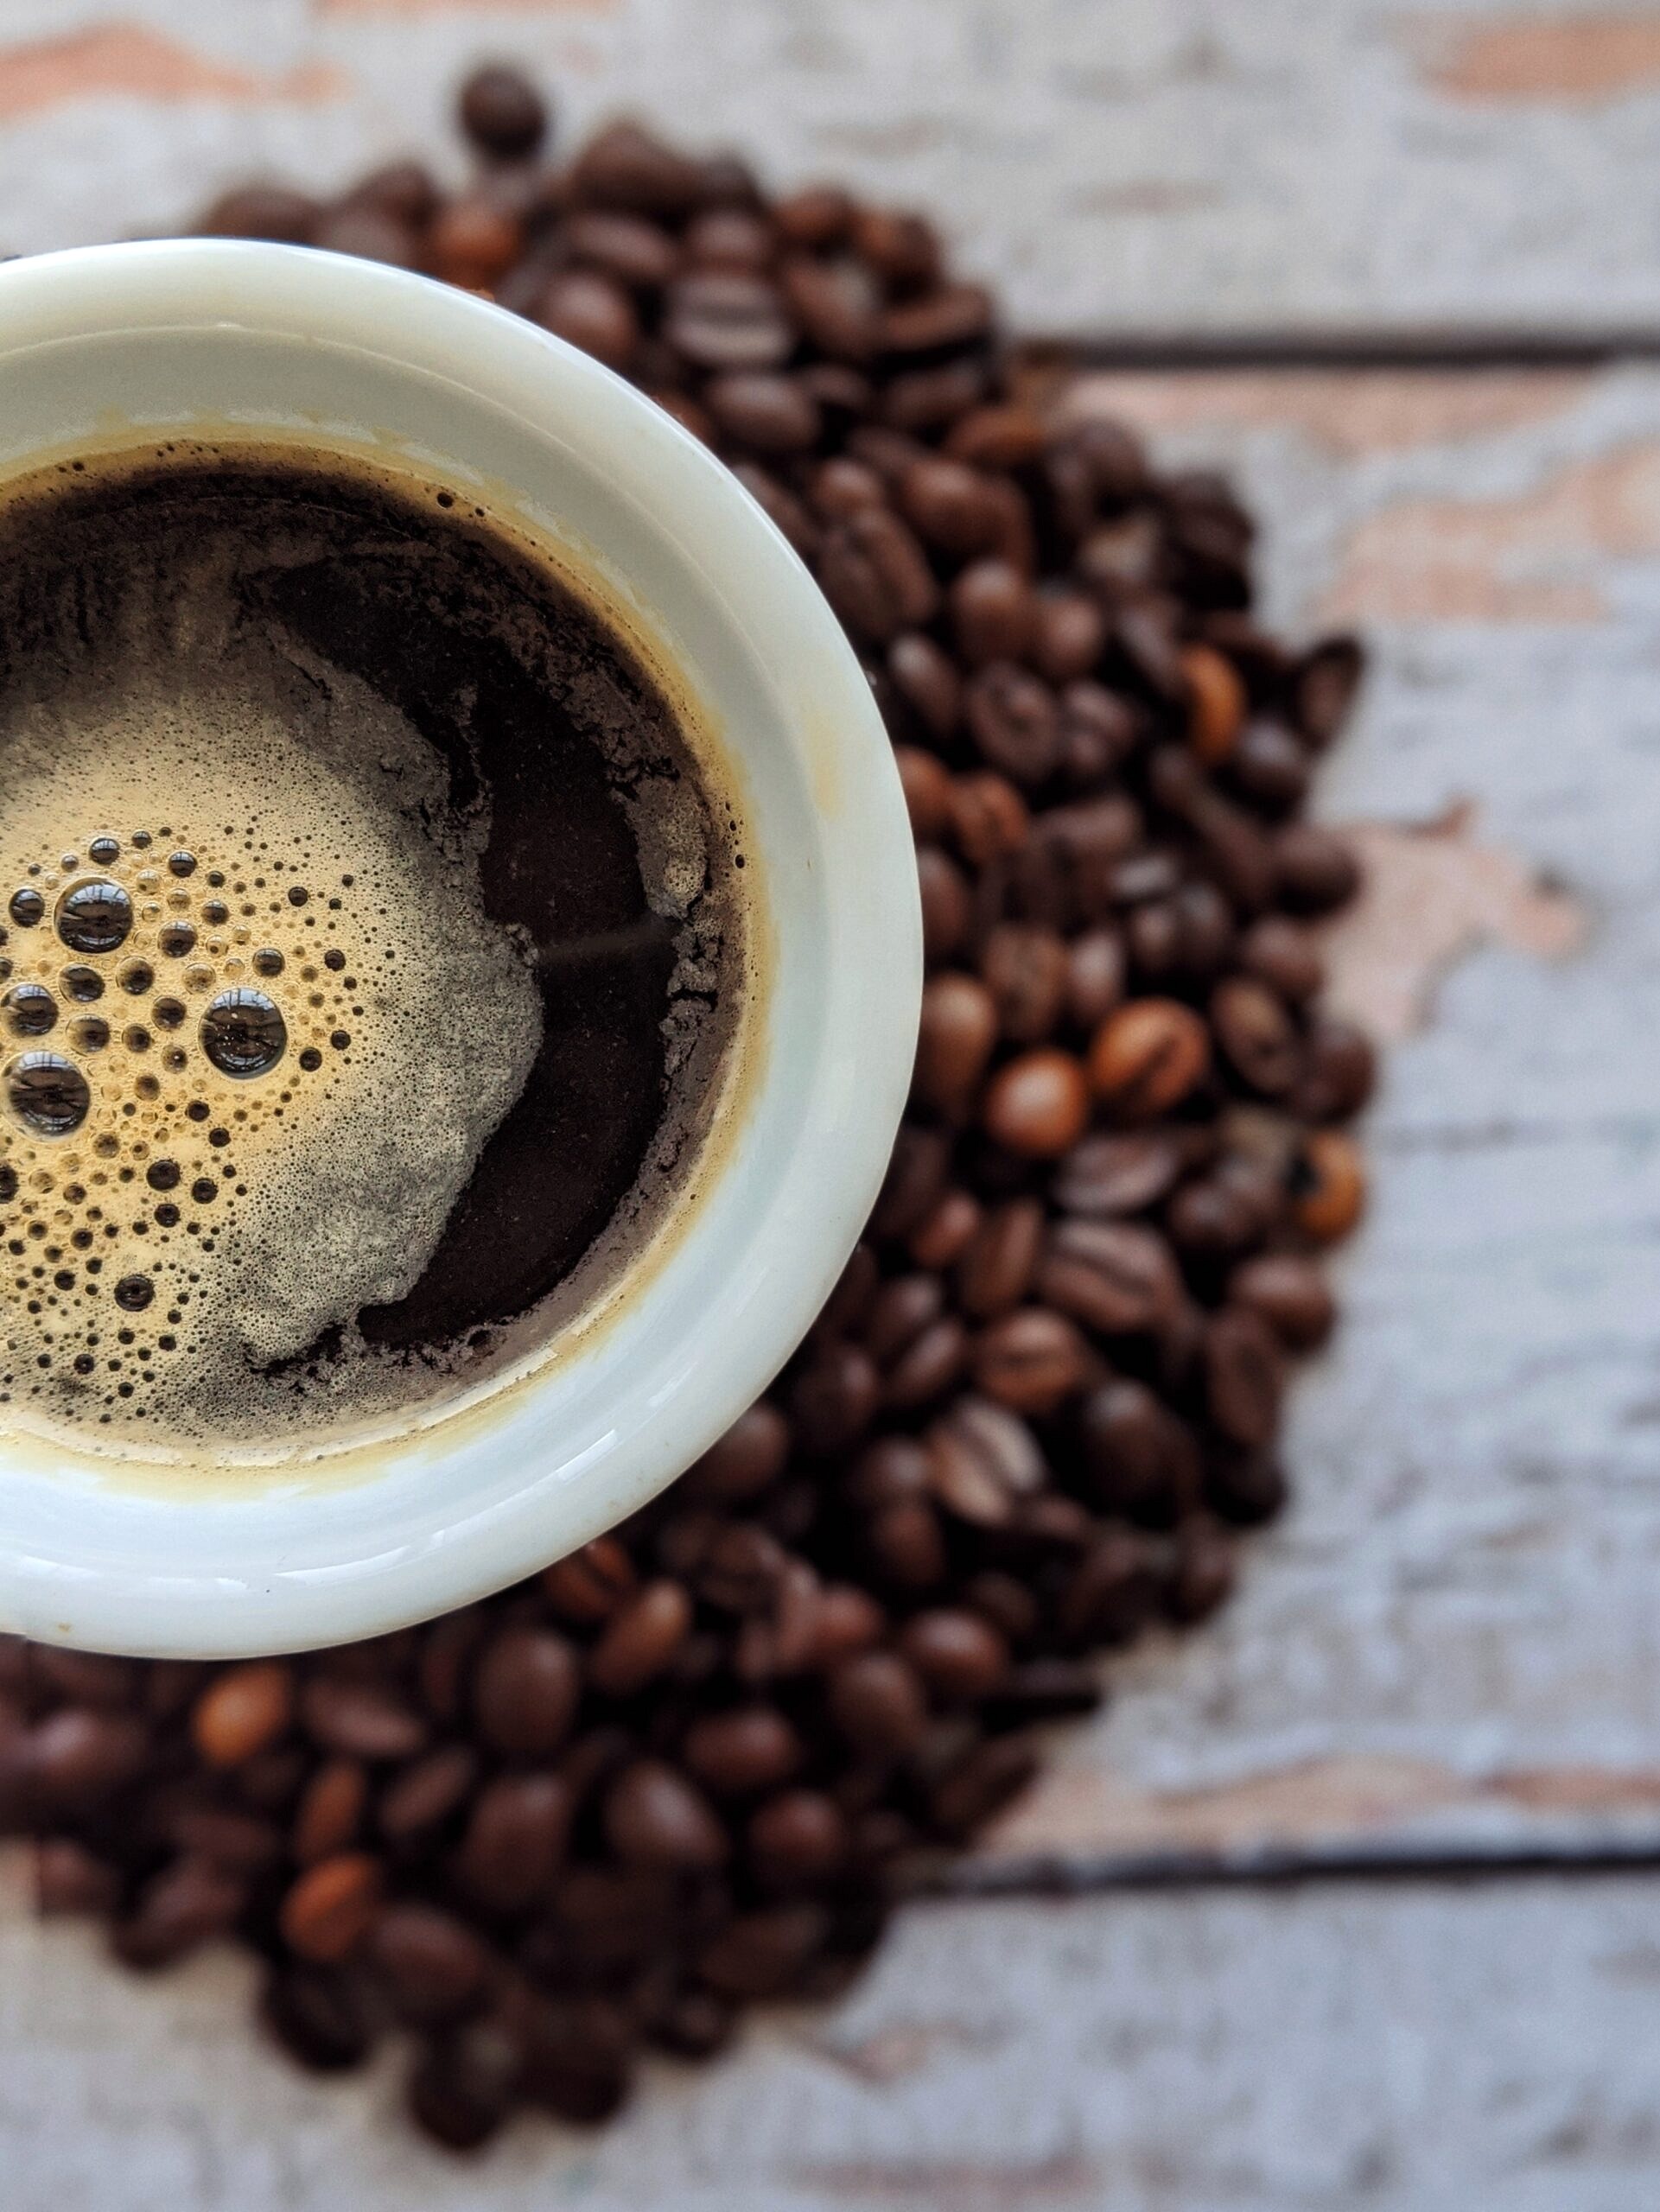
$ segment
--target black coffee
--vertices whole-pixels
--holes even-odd
[[[67,464],[0,504],[0,1423],[64,1428],[105,1445],[334,1440],[425,1405],[521,1358],[662,1223],[714,1109],[738,1007],[744,956],[737,819],[668,697],[631,646],[537,552],[461,493],[341,460],[263,450],[166,448],[134,460]]]

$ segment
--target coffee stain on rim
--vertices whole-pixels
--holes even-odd
[[[410,490],[464,489],[495,531],[551,570],[557,582],[621,638],[667,702],[683,740],[736,817],[730,848],[745,855],[738,1014],[717,1076],[698,1116],[694,1166],[643,1243],[588,1303],[579,1281],[595,1247],[541,1305],[550,1336],[484,1379],[395,1427],[385,1421],[337,1443],[315,1439],[283,1446],[97,1452],[28,1428],[0,1429],[0,1477],[11,1456],[27,1457],[33,1443],[62,1467],[111,1488],[151,1497],[236,1499],[365,1485],[416,1459],[431,1465],[499,1425],[544,1382],[604,1341],[680,1249],[713,1194],[724,1182],[763,1089],[770,1054],[779,949],[749,779],[708,702],[696,694],[641,597],[582,534],[536,512],[517,487],[384,429],[353,434],[334,420],[306,415],[300,424],[258,423],[201,412],[167,424],[136,423],[116,410],[105,410],[91,433],[32,451],[0,473],[0,500],[14,485],[80,458],[118,460],[173,442],[254,451],[288,448],[401,481]],[[818,804],[830,745],[812,746],[812,791]],[[571,1311],[549,1315],[567,1296]]]

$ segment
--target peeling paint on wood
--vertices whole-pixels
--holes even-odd
[[[342,98],[349,82],[340,68],[322,61],[307,61],[275,74],[228,64],[140,25],[115,23],[49,39],[0,47],[0,122],[78,102],[113,97],[149,104],[209,101],[238,105],[258,99],[302,104]]]
[[[1450,22],[1443,18],[1420,19],[1408,27],[1409,41],[1424,59],[1426,77],[1436,90],[1464,101],[1536,104],[1561,108],[1594,106],[1660,86],[1660,22],[1650,11],[1613,14],[1530,15]]]

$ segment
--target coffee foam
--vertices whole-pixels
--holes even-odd
[[[273,626],[240,619],[235,531],[206,531],[162,576],[137,558],[89,609],[83,580],[26,615],[28,653],[16,657],[0,725],[0,895],[38,893],[43,918],[6,919],[0,1094],[38,1053],[60,1053],[85,1076],[91,1098],[72,1134],[42,1135],[11,1110],[0,1122],[0,1425],[67,1431],[86,1445],[255,1441],[334,1435],[453,1388],[488,1345],[427,1346],[416,1362],[363,1344],[353,1317],[404,1297],[422,1275],[487,1141],[521,1093],[542,1037],[537,950],[488,918],[477,864],[490,830],[487,805],[452,810],[444,763],[389,701]],[[716,1051],[709,1011],[731,917],[709,896],[711,858],[704,806],[678,778],[636,772],[626,801],[653,906],[677,926],[665,1033],[670,1078]],[[226,991],[262,992],[287,1030],[281,1058],[251,1079],[221,1072],[204,1048],[203,1014]],[[89,951],[65,940],[66,899],[99,881],[127,894],[132,925],[118,949]],[[651,1162],[605,1243],[645,1220],[697,1116],[667,1116]],[[262,562],[305,557],[304,531],[289,546],[264,542]],[[44,990],[56,1019],[40,1028]]]

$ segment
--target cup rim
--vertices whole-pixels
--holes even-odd
[[[167,1499],[177,1538],[163,1573],[137,1573],[121,1557],[98,1487],[67,1487],[57,1510],[15,1538],[0,1482],[0,1627],[86,1648],[213,1658],[296,1649],[357,1638],[442,1612],[518,1580],[611,1526],[665,1486],[764,1390],[806,1333],[846,1262],[879,1191],[909,1086],[922,987],[921,932],[912,838],[890,743],[858,658],[809,570],[735,477],[686,430],[620,377],[556,337],[491,302],[413,273],[307,248],[194,238],[78,248],[0,264],[0,365],[35,347],[142,330],[187,340],[200,332],[323,345],[455,387],[508,416],[530,435],[579,447],[597,467],[615,471],[617,496],[663,502],[734,626],[760,625],[785,648],[764,664],[798,750],[830,770],[814,783],[841,796],[819,809],[820,888],[837,931],[823,1008],[823,1096],[814,1095],[760,1227],[769,1262],[757,1284],[710,1283],[699,1344],[684,1344],[653,1382],[649,1408],[630,1407],[607,1437],[588,1439],[567,1462],[550,1449],[514,1493],[388,1544],[384,1528],[366,1535],[359,1556],[284,1564],[278,1497],[265,1521],[240,1501]],[[224,1533],[239,1513],[247,1520],[227,1555]]]

